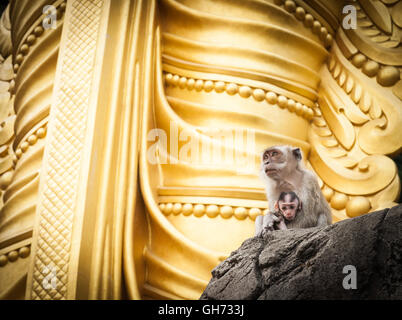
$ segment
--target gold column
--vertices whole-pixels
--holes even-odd
[[[289,0],[285,1],[233,0],[115,0],[21,1],[11,1],[9,22],[6,13],[0,24],[0,117],[0,182],[3,202],[0,215],[0,297],[22,298],[35,299],[138,299],[142,298],[197,299],[207,284],[212,269],[254,232],[254,219],[268,208],[263,187],[258,177],[259,152],[272,144],[290,144],[302,148],[306,166],[316,172],[323,192],[337,221],[393,205],[399,196],[400,183],[392,157],[402,149],[401,122],[401,1],[371,1]],[[342,30],[342,8],[349,3],[357,7],[357,30]],[[42,29],[45,4],[53,4],[58,11],[56,29]],[[201,163],[208,152],[203,146],[216,147],[224,156]],[[56,277],[56,288],[48,287],[50,276]]]
[[[96,112],[101,64],[104,53],[105,32],[109,2],[101,0],[94,1],[71,1],[66,4],[66,21],[64,25],[52,99],[47,141],[42,166],[33,242],[31,264],[28,276],[27,299],[75,299],[78,268],[78,260],[81,246],[80,241],[86,202],[86,191],[88,183],[88,169],[93,143],[93,123]],[[44,288],[44,281],[47,274],[43,271],[54,268],[58,283],[56,288],[48,289]]]
[[[0,295],[4,297],[23,298],[23,292],[25,287],[28,263],[28,259],[19,259],[25,258],[30,254],[31,240],[38,194],[39,172],[41,166],[56,65],[65,4],[63,1],[38,1],[34,3],[30,1],[12,1],[3,16],[3,22],[10,16],[9,36],[12,40],[12,55],[5,61],[11,64],[14,72],[13,79],[10,83],[9,91],[11,95],[8,108],[11,115],[5,122],[9,124],[3,128],[3,137],[9,147],[8,157],[2,160],[5,172],[2,177],[4,193],[2,195],[3,204],[0,215],[0,257],[8,257],[8,262],[0,271],[0,280],[2,289]],[[42,12],[42,8],[50,3],[57,9],[57,18],[54,29],[44,29],[42,23],[46,15]],[[5,107],[1,112],[7,112]]]
[[[145,273],[141,267],[143,244],[146,240],[147,227],[137,184],[137,155],[142,104],[147,103],[147,86],[154,64],[153,55],[154,5],[152,1],[107,0],[67,1],[66,14],[61,42],[40,183],[31,263],[28,276],[26,297],[30,299],[120,299],[123,293],[123,249],[131,253],[125,260],[129,267],[125,278],[131,281],[126,285],[133,293],[132,298],[140,298],[138,291]],[[46,286],[47,273],[43,271],[54,267],[56,280],[55,288]],[[127,240],[133,227],[140,238],[135,244]],[[132,218],[134,223],[124,223]]]

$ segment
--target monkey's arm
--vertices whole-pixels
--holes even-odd
[[[313,203],[313,207],[307,208],[306,212],[311,211],[315,213],[316,221],[316,226],[326,226],[332,224],[332,215],[331,210],[328,204],[321,191],[321,189],[318,183],[316,175],[312,172],[308,172],[306,176],[306,182],[309,187],[305,189],[308,190],[308,196],[310,199],[314,199]]]
[[[318,216],[317,225],[318,226],[326,226],[331,225],[332,222],[328,219],[328,214],[326,213],[322,213]]]
[[[263,230],[263,216],[259,215],[261,216],[257,216],[255,222],[255,236],[257,236],[261,235],[261,234]]]
[[[279,222],[280,220],[274,213],[270,212],[269,213],[263,216],[263,232],[266,231],[271,231],[275,230],[274,227],[275,223]]]
[[[278,219],[281,220],[276,224],[277,228],[277,230],[286,230],[288,229],[286,223],[285,224],[285,220],[282,216]]]
[[[320,195],[320,209],[321,207],[320,213],[318,217],[317,225],[320,226],[324,226],[331,225],[332,223],[332,215],[331,210],[328,204],[328,203],[322,194],[321,192]]]

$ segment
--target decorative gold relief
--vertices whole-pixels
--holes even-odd
[[[69,4],[69,23],[65,31],[63,40],[64,46],[60,59],[58,74],[55,78],[59,81],[54,90],[54,105],[51,110],[48,141],[43,163],[43,170],[41,174],[41,180],[40,195],[37,208],[37,221],[30,278],[32,278],[32,287],[28,287],[28,296],[32,299],[67,299],[68,276],[74,214],[76,207],[75,201],[77,194],[75,187],[79,178],[79,166],[85,137],[86,117],[91,91],[91,86],[96,50],[96,36],[99,31],[100,15],[104,1],[74,1]],[[58,274],[59,284],[54,290],[47,290],[42,286],[45,275],[43,270],[49,265],[53,266]]]
[[[29,299],[156,299],[197,299],[209,281],[212,269],[253,233],[255,217],[268,213],[263,183],[258,176],[261,151],[272,144],[286,144],[301,147],[306,166],[317,174],[322,192],[332,209],[334,221],[355,217],[395,204],[401,191],[396,165],[391,158],[402,150],[401,31],[400,1],[371,1],[271,0],[267,1],[243,0],[115,0],[21,1],[11,1],[9,22],[4,15],[0,27],[7,37],[0,36],[0,184],[4,203],[0,212],[0,288],[0,297],[25,297]],[[357,7],[357,30],[342,29],[342,7],[346,3]],[[57,10],[56,29],[43,29],[43,5],[52,4]],[[50,266],[59,280],[56,288],[45,288],[43,282]]]
[[[377,84],[378,80],[367,78],[373,77],[380,72],[378,67],[367,66],[368,60],[359,53],[350,56],[348,61],[344,56],[336,43],[332,49],[332,54],[327,66],[322,69],[322,82],[317,111],[310,130],[310,140],[313,146],[310,161],[316,171],[325,182],[323,192],[327,199],[335,210],[335,218],[353,217],[380,208],[396,200],[399,195],[399,181],[395,164],[390,158],[378,154],[391,154],[399,151],[402,146],[402,135],[398,128],[402,120],[401,103],[391,92]],[[388,196],[387,200],[383,199],[383,204],[378,204],[376,194],[384,194]],[[349,52],[358,52],[350,42],[347,44]],[[340,37],[340,45],[345,46],[345,37]],[[356,68],[364,67],[361,71],[356,72]],[[368,74],[368,70],[377,71]],[[392,186],[393,193],[387,186]]]
[[[13,161],[14,153],[12,149],[12,143],[14,136],[14,129],[15,115],[13,105],[13,98],[10,93],[14,84],[14,74],[12,66],[11,45],[11,25],[9,19],[9,8],[7,8],[1,17],[0,26],[0,100],[0,161],[0,174],[1,206],[3,206],[3,191],[6,190],[11,181],[13,174]]]
[[[24,291],[26,284],[26,272],[30,257],[30,247],[31,239],[28,239],[16,242],[9,244],[5,247],[0,248],[0,299],[24,299]]]
[[[357,9],[357,29],[347,29],[345,32],[356,47],[361,53],[376,63],[393,66],[402,66],[401,55],[401,29],[395,21],[398,21],[398,14],[401,2],[395,3],[384,4],[379,1],[360,0],[360,1],[351,3]],[[372,64],[373,71],[376,69],[375,64]]]
[[[227,219],[233,217],[242,220],[246,219],[247,217],[254,221],[258,215],[266,214],[267,210],[265,207],[261,208],[252,207],[252,208],[237,207],[227,206],[229,205],[219,206],[212,204],[206,205],[198,203],[199,204],[189,203],[181,203],[177,202],[175,203],[159,203],[159,209],[167,216],[171,215],[169,214],[177,215],[181,214],[186,216],[193,215],[199,217],[206,215],[210,218],[214,218],[219,215],[223,218]]]
[[[22,247],[21,247],[17,250],[12,250],[6,253],[6,252],[0,255],[0,267],[3,267],[7,265],[7,263],[11,262],[15,262],[18,258],[27,258],[30,254],[30,246],[24,246]]]
[[[276,105],[276,104],[281,108],[286,108],[290,111],[309,120],[311,120],[313,116],[313,110],[307,106],[281,95],[278,96],[275,92],[269,91],[259,88],[251,88],[248,86],[244,86],[234,83],[227,83],[223,81],[213,81],[209,80],[205,81],[201,79],[194,79],[192,78],[188,79],[184,76],[174,75],[170,73],[163,74],[166,85],[171,85],[175,87],[179,87],[182,89],[187,88],[188,90],[192,90],[209,92],[215,90],[218,94],[225,91],[230,95],[238,94],[243,98],[253,97],[256,101],[260,102],[266,100],[269,104]]]
[[[329,33],[327,28],[324,26],[316,19],[302,6],[298,6],[297,3],[291,0],[276,0],[275,3],[279,5],[283,5],[284,9],[290,13],[294,14],[296,18],[304,23],[305,27],[310,28],[313,34],[316,34],[326,47],[331,47],[333,40],[333,34]]]
[[[4,193],[1,198],[4,203],[1,209],[0,228],[0,247],[8,247],[23,240],[31,242],[35,211],[38,194],[39,171],[41,164],[46,132],[47,118],[49,111],[49,101],[51,97],[58,51],[59,39],[62,25],[65,3],[59,0],[53,3],[57,11],[57,21],[55,21],[55,29],[44,29],[42,23],[45,16],[41,10],[47,1],[37,1],[34,6],[28,2],[21,2],[16,6],[13,1],[4,13],[10,15],[15,24],[11,27],[13,56],[9,59],[13,61],[12,68],[12,79],[10,83],[9,92],[11,96],[10,105],[13,115],[13,123],[10,128],[11,136],[10,144],[11,169],[3,177]],[[27,269],[21,270],[22,263],[18,262],[18,266],[8,276],[14,283],[10,282],[4,287],[5,293],[9,292],[13,296],[14,289],[21,285],[20,281],[24,276],[26,280]],[[27,266],[27,261],[22,264]],[[24,296],[20,292],[19,297]]]

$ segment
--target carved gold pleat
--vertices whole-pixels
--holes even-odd
[[[399,128],[402,120],[401,101],[390,92],[388,88],[382,88],[375,79],[369,79],[366,73],[356,70],[356,62],[350,61],[344,56],[336,43],[333,48],[329,62],[322,70],[322,85],[315,116],[310,129],[310,139],[313,147],[310,161],[316,171],[324,181],[323,192],[334,211],[336,219],[342,219],[359,215],[387,206],[398,198],[400,189],[396,166],[392,160],[384,155],[394,153],[402,147],[402,136]],[[341,46],[345,46],[345,40],[342,36],[339,41]],[[352,52],[357,50],[351,50],[352,44],[348,43],[349,48]]]
[[[335,222],[394,205],[400,194],[398,171],[392,157],[402,150],[401,1],[247,0],[57,0],[13,0],[0,22],[0,185],[2,201],[0,215],[0,297],[38,299],[198,299],[211,277],[211,270],[254,233],[255,217],[268,213],[263,182],[259,178],[260,152],[270,145],[293,145],[301,148],[305,165],[316,173],[323,193],[331,208]],[[357,11],[357,29],[343,30],[343,5],[354,5]],[[53,4],[57,10],[57,29],[43,29],[43,6]],[[50,290],[45,285],[47,266],[55,267],[58,285]]]
[[[16,22],[11,29],[13,44],[13,62],[12,69],[15,73],[11,82],[9,91],[11,95],[10,105],[13,115],[13,125],[9,128],[12,133],[10,144],[12,152],[10,156],[11,160],[11,166],[6,174],[2,176],[5,191],[2,196],[3,204],[0,213],[0,246],[9,249],[10,245],[21,246],[21,241],[31,241],[38,193],[39,173],[42,163],[43,151],[45,143],[47,119],[49,113],[61,31],[62,27],[62,18],[65,7],[64,1],[56,1],[52,4],[58,9],[58,18],[56,28],[45,30],[42,26],[43,17],[42,8],[49,1],[37,1],[34,6],[31,1],[22,1],[17,4],[13,1],[5,13],[10,13],[11,20]],[[16,278],[15,286],[20,286],[20,277],[26,277],[27,269],[16,268],[15,275],[11,275],[11,278]],[[19,249],[8,254],[14,256],[14,252],[22,251],[22,255],[26,257],[24,249]],[[7,289],[11,295],[13,290]],[[15,262],[9,256],[9,261]],[[25,267],[28,262],[24,262]]]
[[[309,120],[311,120],[314,114],[312,109],[307,106],[281,95],[278,96],[274,91],[266,91],[260,88],[251,88],[248,86],[244,86],[230,82],[206,80],[189,78],[175,74],[168,73],[164,74],[165,85],[169,85],[183,89],[208,92],[214,91],[218,93],[225,92],[230,95],[238,95],[244,98],[249,98],[251,97],[260,102],[265,101],[272,105],[277,105],[281,108],[286,108],[290,111]]]
[[[58,45],[62,23],[60,19],[56,30],[50,29],[35,37],[35,41],[30,43],[25,42],[21,47],[27,46],[28,50],[19,64],[14,65],[14,70],[19,70],[16,74],[14,88],[14,109],[16,113],[15,128],[15,137],[13,145],[15,151],[14,166],[15,171],[11,182],[4,195],[4,206],[2,210],[2,222],[0,226],[3,236],[7,233],[14,234],[24,232],[32,228],[38,185],[38,176],[42,160],[45,133],[46,119],[49,113],[50,102],[57,59]],[[42,19],[38,18],[34,23],[33,29],[41,25]],[[37,11],[43,8],[38,4]],[[29,35],[21,39],[28,39]],[[31,5],[28,10],[32,10]],[[3,229],[7,227],[7,232]]]

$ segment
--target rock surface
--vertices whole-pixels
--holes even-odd
[[[262,237],[255,237],[248,239],[224,261],[213,270],[211,279],[200,299],[216,300],[229,299],[402,299],[402,205],[376,212],[356,218],[345,220],[327,227],[321,227],[268,232]],[[344,289],[343,282],[351,283],[349,279],[352,273],[343,269],[350,264],[356,268],[356,289]]]

